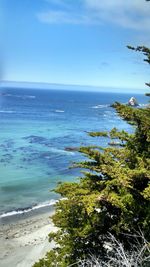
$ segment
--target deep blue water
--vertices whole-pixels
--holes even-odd
[[[6,88],[0,90],[0,214],[15,211],[21,212],[21,209],[27,209],[31,207],[37,208],[41,206],[49,205],[54,201],[60,197],[49,190],[54,189],[59,181],[74,181],[79,174],[79,170],[67,168],[74,162],[82,159],[81,155],[75,151],[66,151],[65,149],[69,147],[77,147],[81,145],[88,145],[97,143],[104,146],[107,144],[105,139],[93,138],[87,135],[88,131],[104,131],[109,130],[114,127],[131,131],[131,127],[119,118],[115,111],[110,106],[113,102],[118,101],[125,104],[133,94],[86,92],[80,92],[66,91]],[[140,104],[146,104],[148,99],[142,95],[134,95]]]

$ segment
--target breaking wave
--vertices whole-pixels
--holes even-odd
[[[6,110],[0,110],[0,113],[11,113],[9,114],[13,113],[16,113],[16,111]]]
[[[102,104],[104,105],[100,104],[102,105],[96,105],[91,108],[97,109],[110,107],[110,105],[108,104]]]
[[[22,208],[14,210],[1,214],[0,217],[1,218],[12,216],[19,215],[31,212],[31,211],[38,210],[38,209],[46,207],[55,205],[58,201],[59,200],[55,200],[53,199],[51,200],[46,202],[40,203],[36,205],[29,207],[23,208],[22,210]]]
[[[6,97],[12,97],[24,99],[34,99],[37,97],[34,95],[18,95],[6,93],[1,93],[0,95]]]
[[[55,110],[56,113],[64,113],[66,111],[62,110]]]

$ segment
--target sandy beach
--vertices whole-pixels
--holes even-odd
[[[32,216],[25,216],[25,218],[20,218],[13,222],[13,218],[5,219],[1,220],[0,225],[0,267],[31,267],[39,259],[44,256],[47,251],[54,246],[54,243],[49,243],[48,238],[48,234],[52,231],[56,231],[56,229],[51,222],[50,217],[54,211],[49,211],[39,214],[32,214]]]

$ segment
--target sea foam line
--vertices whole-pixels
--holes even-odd
[[[0,215],[0,218],[8,217],[11,216],[18,215],[31,212],[31,211],[38,210],[38,209],[46,207],[55,205],[58,201],[59,200],[55,200],[53,199],[48,202],[46,202],[40,203],[30,208],[19,209],[4,213]]]
[[[16,111],[6,110],[0,110],[0,113],[16,113]]]
[[[105,104],[100,104],[92,107],[92,108],[96,109],[109,107],[111,105]]]
[[[0,93],[0,96],[8,97],[12,97],[24,99],[34,99],[37,97],[34,95],[18,95],[6,93]]]
[[[56,113],[64,113],[66,111],[62,110],[55,110]]]

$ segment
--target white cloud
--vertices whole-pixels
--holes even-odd
[[[38,13],[37,16],[40,21],[43,22],[51,24],[90,24],[94,22],[90,20],[90,18],[83,14],[83,15],[74,14],[64,11],[60,11],[50,10],[50,11]]]
[[[55,3],[56,7],[55,9],[50,9],[46,11],[40,12],[37,15],[38,19],[43,22],[53,24],[53,23],[58,24],[62,23],[67,24],[100,24],[108,22],[126,28],[140,30],[145,31],[150,30],[150,4],[144,0],[76,0],[76,2],[64,0],[44,0],[50,3]]]
[[[92,14],[97,17],[97,20],[107,21],[113,23],[114,23],[125,28],[128,28],[140,30],[149,30],[150,28],[150,3],[148,3],[144,0],[107,0],[103,1],[99,0],[85,0],[86,5],[87,9],[91,10]]]

